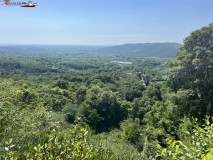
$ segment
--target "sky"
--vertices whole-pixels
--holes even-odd
[[[50,0],[31,0],[38,4],[38,7],[28,8],[16,6],[0,6],[0,13],[1,17],[0,22],[0,44],[43,44],[76,45],[114,45],[128,43],[138,43],[171,42],[183,43],[184,38],[190,35],[191,32],[209,24],[213,22],[213,0],[62,0],[58,1]],[[13,2],[28,2],[23,0],[13,0]]]

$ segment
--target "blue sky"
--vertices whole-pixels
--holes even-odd
[[[213,0],[62,0],[58,1],[48,0],[37,0],[32,1],[38,3],[38,6],[34,8],[26,8],[15,6],[0,6],[0,13],[1,17],[0,24],[0,44],[66,44],[89,45],[112,45],[128,43],[164,42],[175,42],[182,43],[184,38],[190,34],[194,30],[213,22]],[[13,0],[16,2],[24,2],[24,0]]]

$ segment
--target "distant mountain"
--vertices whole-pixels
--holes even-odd
[[[140,43],[138,44],[127,44],[119,45],[108,47],[103,48],[99,49],[98,50],[99,53],[107,54],[120,55],[132,56],[143,57],[150,57],[169,58],[175,58],[175,55],[178,50],[180,46],[181,48],[181,44],[175,43]]]

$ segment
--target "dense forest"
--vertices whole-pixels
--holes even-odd
[[[212,122],[213,108],[213,24],[194,31],[185,39],[184,43],[179,49],[174,60],[163,58],[143,58],[130,55],[118,55],[93,53],[93,48],[75,48],[51,46],[0,46],[0,159],[12,159],[16,160],[33,159],[95,159],[105,160],[114,159],[155,159],[170,160],[174,159],[193,160],[198,159],[213,160],[213,126]]]

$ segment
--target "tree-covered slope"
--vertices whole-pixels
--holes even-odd
[[[174,43],[140,43],[136,44],[129,44],[117,45],[115,46],[102,48],[98,50],[101,53],[107,54],[124,55],[130,56],[145,57],[153,57],[170,58],[174,58],[176,53],[181,45],[182,44]]]
[[[183,45],[177,53],[175,60],[171,61],[164,59],[145,58],[125,56],[113,56],[101,54],[66,54],[70,51],[64,48],[65,53],[38,52],[45,53],[42,57],[34,55],[34,51],[29,53],[27,48],[25,52],[5,52],[5,57],[0,58],[0,159],[29,160],[27,159],[70,160],[134,160],[138,159],[151,160],[213,160],[213,154],[213,54],[213,23],[195,31],[185,38]],[[115,63],[123,61],[132,63]]]

